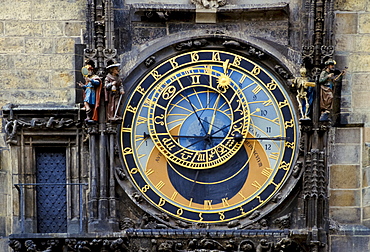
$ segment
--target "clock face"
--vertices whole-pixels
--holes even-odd
[[[281,83],[262,66],[240,55],[220,50],[201,50],[184,53],[173,57],[157,65],[141,79],[131,91],[126,103],[121,130],[121,143],[123,160],[132,181],[135,186],[152,205],[173,216],[188,221],[210,223],[225,222],[245,216],[264,206],[283,185],[288,178],[295,157],[298,127],[292,104]]]

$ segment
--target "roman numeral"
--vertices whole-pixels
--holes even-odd
[[[261,86],[257,86],[251,91],[255,94],[258,94],[262,89],[262,87]]]
[[[140,116],[139,116],[137,120],[136,126],[137,125],[138,126],[147,122],[148,119],[146,117]]]
[[[280,153],[276,152],[272,152],[269,157],[270,158],[276,160],[277,160],[279,155],[278,154]]]
[[[161,190],[165,184],[163,181],[160,181],[160,183],[159,181],[155,187],[159,190]]]
[[[208,210],[211,209],[212,209],[212,200],[204,200],[204,209],[207,209],[205,210],[209,209]]]
[[[262,188],[261,187],[261,185],[256,181],[255,180],[252,184],[252,186],[253,186],[258,189]]]
[[[192,84],[200,84],[200,75],[191,75],[192,80]]]
[[[154,174],[154,170],[153,169],[149,169],[145,171],[145,175],[148,176],[152,174],[153,172]]]
[[[263,175],[267,177],[270,177],[272,173],[273,169],[267,167],[263,169],[261,173]]]

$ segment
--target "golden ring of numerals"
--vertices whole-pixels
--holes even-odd
[[[174,76],[179,75],[184,76],[183,73],[192,77],[192,85],[186,87],[182,87],[178,90],[172,85],[172,81],[168,83],[164,81],[161,84],[157,85],[151,100],[152,107],[149,111],[148,122],[151,138],[161,153],[174,163],[190,169],[207,169],[221,165],[228,161],[243,145],[243,141],[235,141],[234,137],[236,133],[246,136],[249,129],[250,118],[247,100],[238,85],[229,81],[228,77],[214,70],[210,72],[208,69],[196,67],[189,67],[173,74]],[[169,132],[166,123],[166,114],[174,98],[186,89],[200,88],[199,87],[208,89],[210,91],[216,92],[222,96],[226,100],[231,111],[232,117],[229,132],[221,142],[212,148],[204,150],[193,150],[183,146],[177,141],[172,136]],[[213,76],[222,81],[223,86],[218,82],[215,87],[205,84],[199,82],[199,75],[208,75]],[[234,93],[231,98],[237,102],[232,103],[222,94],[229,90]],[[160,97],[167,101],[166,106],[158,104]],[[166,128],[166,133],[160,133],[158,129],[163,132],[163,128]],[[165,113],[157,113],[162,110]]]
[[[228,222],[241,217],[245,217],[257,210],[269,212],[279,204],[272,204],[264,208],[277,192],[288,193],[292,187],[284,187],[286,181],[292,169],[298,148],[296,142],[299,134],[297,122],[292,103],[285,92],[282,84],[263,67],[245,57],[231,52],[216,50],[201,50],[177,55],[163,62],[154,68],[139,81],[129,96],[124,110],[121,134],[121,145],[123,161],[125,166],[134,185],[151,204],[166,213],[183,220],[204,223],[213,223]],[[166,78],[171,82],[171,76],[175,72],[195,65],[213,70],[223,68],[227,77],[220,75],[214,88],[221,92],[230,89],[228,85],[230,76],[230,86],[239,83],[245,95],[249,100],[248,105],[248,116],[250,116],[249,133],[252,137],[258,137],[257,133],[262,125],[266,127],[267,136],[286,137],[285,141],[278,145],[278,150],[268,151],[269,144],[252,144],[253,141],[245,140],[243,145],[250,158],[242,164],[250,164],[250,173],[246,176],[244,186],[234,195],[220,194],[221,201],[216,202],[210,198],[204,197],[203,201],[193,202],[193,198],[183,196],[171,181],[173,174],[169,174],[171,164],[158,149],[163,145],[163,141],[156,144],[147,138],[145,133],[149,131],[149,110],[156,108],[152,106],[156,101],[153,97],[154,92],[161,98],[164,91],[154,91],[155,87],[160,87]],[[279,129],[278,135],[271,135],[271,126],[261,124],[253,125],[256,118],[268,122]],[[263,118],[262,113],[264,108],[273,105],[275,118]],[[264,99],[258,98],[255,102],[253,95],[266,94]],[[162,115],[151,112],[152,126],[155,116]],[[188,71],[189,77],[197,81],[197,76],[192,77]],[[183,146],[176,146],[180,149],[184,152]],[[198,171],[207,173],[213,170]],[[234,92],[239,92],[236,87]],[[215,186],[208,183],[207,186]],[[210,92],[215,90],[209,88]]]

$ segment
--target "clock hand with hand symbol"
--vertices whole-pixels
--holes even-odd
[[[121,143],[123,160],[133,184],[154,207],[175,217],[187,221],[209,223],[225,222],[244,216],[261,207],[280,189],[288,175],[295,155],[297,132],[297,126],[289,98],[276,79],[254,62],[233,53],[213,50],[204,50],[180,54],[161,63],[144,76],[131,92],[127,101],[122,124]]]

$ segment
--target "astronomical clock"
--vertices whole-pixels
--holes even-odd
[[[221,226],[231,222],[251,223],[249,216],[264,216],[280,205],[274,200],[278,194],[282,199],[291,191],[296,179],[292,177],[292,171],[296,160],[299,134],[295,108],[284,80],[272,69],[263,62],[244,53],[226,48],[204,47],[178,51],[153,62],[146,68],[137,67],[135,80],[131,80],[131,86],[126,98],[120,135],[121,156],[128,183],[120,183],[129,195],[136,194],[142,199],[138,204],[144,211],[154,215],[165,214],[174,227],[178,222]]]

